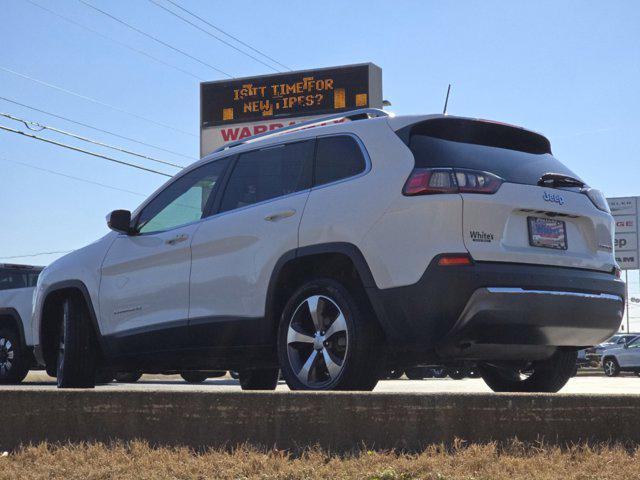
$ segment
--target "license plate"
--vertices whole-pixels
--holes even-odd
[[[560,250],[567,250],[566,226],[564,221],[552,219],[535,217],[527,217],[528,222],[529,242],[531,246],[555,249]]]

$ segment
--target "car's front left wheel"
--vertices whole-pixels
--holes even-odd
[[[59,335],[56,376],[58,388],[94,388],[96,381],[96,367],[97,347],[93,330],[86,306],[74,296],[68,296],[62,303],[62,315]]]
[[[372,317],[363,298],[351,292],[341,284],[331,279],[318,279],[307,282],[290,297],[283,311],[278,333],[278,353],[284,379],[292,390],[372,390],[378,381],[384,360],[379,344],[380,333],[376,320]]]

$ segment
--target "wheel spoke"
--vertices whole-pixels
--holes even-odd
[[[340,373],[342,366],[334,362],[326,348],[322,350],[322,352],[325,364],[330,377],[333,379]]]
[[[310,372],[317,357],[317,351],[313,350],[305,363],[300,370],[297,375],[303,382],[308,383],[309,379]]]
[[[314,338],[304,333],[298,331],[291,326],[290,326],[288,331],[287,338],[287,344],[298,343],[307,343],[314,344]]]
[[[328,329],[325,334],[326,340],[336,333],[341,332],[347,332],[347,326],[346,321],[342,313],[340,313],[337,318],[336,318]]]
[[[11,350],[12,346],[12,342],[11,344],[10,340],[6,340],[6,342],[5,346],[6,350]]]
[[[307,303],[309,310],[310,315],[314,325],[317,331],[320,331],[323,327],[321,323],[320,314],[318,308],[320,297],[316,295],[307,299]]]
[[[0,338],[0,347],[4,347],[5,345],[6,339],[4,338]]]
[[[12,350],[7,352],[7,357],[9,360],[13,360],[14,358],[14,351]]]

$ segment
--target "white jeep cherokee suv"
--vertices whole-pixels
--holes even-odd
[[[394,117],[378,110],[367,109],[342,114],[340,123],[332,116],[235,142],[186,168],[160,188],[133,213],[117,209],[108,216],[111,234],[54,262],[40,275],[34,309],[33,336],[39,340],[37,352],[60,387],[92,387],[96,368],[157,373],[188,371],[237,370],[244,389],[274,389],[280,368],[289,388],[371,390],[377,383],[382,367],[475,362],[486,383],[496,391],[558,391],[574,372],[577,349],[600,342],[616,332],[622,319],[624,290],[613,255],[612,219],[602,193],[589,188],[551,154],[549,141],[537,133],[495,122],[439,115]]]

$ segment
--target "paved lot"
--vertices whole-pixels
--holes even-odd
[[[409,380],[403,378],[398,380],[387,380],[379,382],[375,391],[380,392],[413,393],[432,393],[436,392],[451,393],[480,393],[491,392],[481,379],[467,379],[461,380],[441,379]],[[228,377],[209,379],[204,384],[192,385],[186,383],[178,376],[144,375],[140,381],[134,384],[125,384],[113,383],[97,387],[98,389],[121,390],[169,390],[192,391],[236,391],[240,390],[238,382]],[[582,374],[570,380],[561,393],[640,394],[640,378],[635,375],[625,375],[614,378],[610,378],[599,375],[586,375]],[[31,372],[24,383],[19,388],[27,389],[35,386],[47,388],[55,388],[55,380],[41,372]],[[287,391],[288,387],[282,381],[277,390]]]

